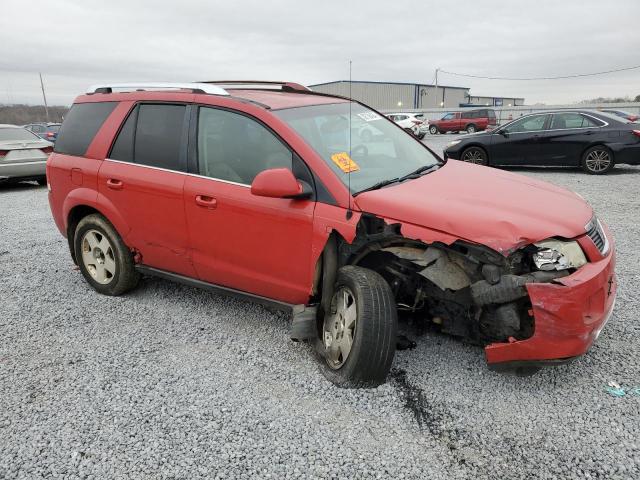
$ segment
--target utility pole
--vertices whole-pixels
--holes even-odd
[[[436,108],[440,106],[438,100],[439,97],[438,92],[438,72],[440,68],[438,66],[435,70],[435,94],[436,104]]]
[[[42,75],[39,71],[39,74],[41,86],[44,101],[45,111],[46,121],[49,122],[49,115],[47,101],[43,82]]]

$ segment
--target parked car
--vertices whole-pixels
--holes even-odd
[[[425,136],[428,129],[428,124],[425,120],[424,114],[420,113],[388,113],[386,116],[410,133],[411,133],[421,139]]]
[[[485,130],[489,127],[493,127],[497,125],[497,121],[495,113],[492,109],[479,109],[447,113],[439,120],[433,120],[429,121],[429,131],[431,134],[466,131],[468,133],[472,133]]]
[[[24,128],[31,131],[40,137],[50,142],[55,143],[56,138],[61,125],[60,123],[34,123],[30,124],[24,125]]]
[[[612,114],[625,119],[631,122],[635,122],[640,118],[639,116],[625,111],[619,110],[603,109],[602,112]]]
[[[636,124],[628,123],[617,117],[602,112],[582,111],[558,111],[526,115],[504,125],[493,131],[466,137],[449,143],[445,151],[446,157],[483,165],[502,166],[548,166],[581,167],[586,172],[592,174],[606,174],[618,163],[635,165],[640,164],[640,130]]]
[[[0,182],[35,180],[41,185],[46,185],[45,170],[47,158],[52,151],[53,144],[42,139],[30,131],[18,126],[0,124]]]
[[[405,311],[447,333],[485,346],[486,359],[493,368],[530,368],[562,362],[587,352],[612,312],[616,290],[614,246],[610,232],[580,196],[545,182],[461,162],[444,161],[388,119],[356,101],[317,93],[291,83],[224,82],[225,88],[212,82],[195,84],[142,84],[97,86],[77,98],[65,120],[47,168],[50,207],[57,227],[68,240],[71,256],[89,285],[104,295],[120,295],[135,287],[142,273],[250,299],[292,312],[291,338],[315,343],[324,375],[340,386],[370,386],[384,382],[396,350],[398,310]],[[365,141],[350,133],[361,123],[373,124],[383,140]]]

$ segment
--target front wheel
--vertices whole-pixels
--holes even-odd
[[[434,125],[433,125],[429,127],[429,130],[430,134],[434,135],[438,133],[438,128]]]
[[[608,173],[615,165],[612,152],[604,146],[598,145],[600,146],[595,146],[588,149],[584,152],[581,164],[584,171],[589,174],[598,175]]]
[[[465,129],[468,134],[471,134],[476,132],[476,126],[472,124],[469,125],[465,128],[467,129]]]
[[[488,165],[488,158],[486,152],[482,148],[478,147],[470,147],[463,151],[461,158],[463,161],[480,165]]]
[[[320,339],[318,343],[318,351],[324,375],[332,382],[341,387],[374,387],[384,382],[389,371],[395,354],[397,331],[397,313],[395,301],[389,285],[378,273],[368,269],[352,266],[346,266],[339,270],[335,290],[329,310],[325,315]]]

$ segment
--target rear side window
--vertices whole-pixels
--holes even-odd
[[[128,117],[115,142],[109,158],[177,171],[184,170],[180,161],[186,109],[185,105],[149,104],[141,104]]]
[[[88,147],[98,131],[106,119],[116,107],[117,102],[101,102],[97,103],[90,103],[74,104],[67,115],[64,121],[57,138],[54,149],[55,152],[71,155],[80,156],[84,155]]]
[[[490,118],[495,119],[496,117],[495,112],[493,110],[489,110],[487,111],[488,113],[488,118]]]

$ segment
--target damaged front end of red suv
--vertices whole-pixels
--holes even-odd
[[[543,365],[563,363],[585,353],[596,339],[612,311],[616,296],[615,259],[613,241],[608,229],[596,218],[588,205],[576,195],[550,185],[505,173],[493,177],[496,195],[484,194],[484,204],[469,202],[462,212],[445,198],[450,179],[470,170],[452,161],[437,172],[415,181],[357,196],[356,201],[362,211],[352,241],[337,238],[337,265],[358,265],[379,272],[391,288],[399,311],[409,312],[410,317],[437,325],[442,332],[484,346],[490,368],[529,370]],[[477,166],[471,174],[476,181],[467,188],[469,197],[481,198],[472,190],[481,188],[482,176],[491,172]],[[518,187],[509,183],[529,183],[509,202],[501,204],[499,197]],[[534,190],[542,186],[550,191],[544,196],[538,197]],[[548,213],[555,201],[555,217]],[[419,203],[427,197],[431,203]]]

